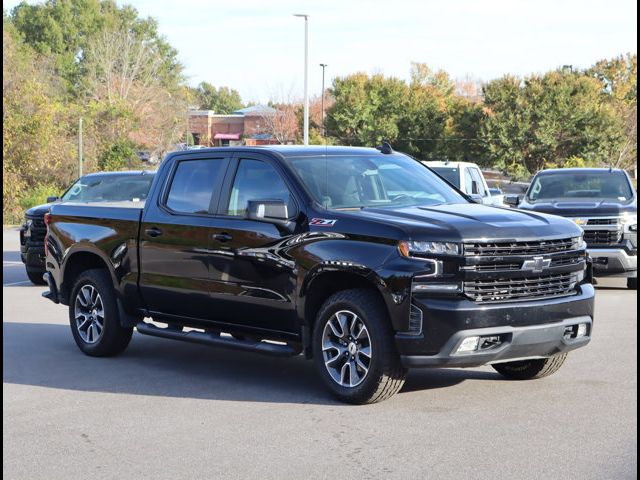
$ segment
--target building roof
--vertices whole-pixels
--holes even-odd
[[[276,109],[266,105],[255,105],[253,106],[245,107],[245,108],[234,111],[233,114],[248,115],[254,115],[274,113],[276,112]]]

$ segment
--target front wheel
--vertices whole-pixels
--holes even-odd
[[[27,267],[26,272],[27,276],[32,283],[36,285],[45,285],[47,284],[43,277],[45,270],[36,270],[28,269]]]
[[[375,403],[391,397],[401,389],[406,378],[407,370],[402,367],[393,339],[393,334],[384,304],[373,291],[365,289],[355,289],[338,292],[325,301],[318,314],[315,325],[313,337],[313,350],[315,366],[324,382],[333,394],[342,401],[355,404]]]
[[[637,290],[637,278],[628,278],[627,281],[627,288],[631,290]]]
[[[568,355],[565,353],[542,359],[536,359],[493,364],[492,366],[495,370],[506,378],[518,380],[527,380],[541,378],[548,376],[556,372],[563,365]]]
[[[82,352],[91,356],[112,356],[121,353],[128,345],[132,337],[133,327],[121,327],[115,292],[110,277],[107,271],[99,269],[92,269],[81,273],[74,284],[69,301],[69,317],[71,329],[75,342]]]

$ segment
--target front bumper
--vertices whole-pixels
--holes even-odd
[[[21,246],[21,260],[25,265],[27,269],[40,270],[45,271],[45,253],[44,244],[26,244]]]
[[[22,226],[20,230],[20,245],[21,259],[27,269],[34,270],[45,270],[45,253],[44,242],[39,239],[33,239],[30,233],[26,227]]]
[[[396,334],[395,341],[403,363],[407,367],[469,367],[527,358],[540,358],[575,349],[587,344],[591,336],[594,306],[594,287],[590,284],[583,284],[576,296],[515,303],[491,304],[479,304],[467,299],[414,298],[413,303],[422,311],[423,327],[421,335]],[[470,336],[501,336],[502,342],[498,347],[471,353],[455,353],[462,339]],[[565,327],[587,323],[587,336],[575,339],[564,339]]]
[[[589,255],[593,260],[594,276],[612,276],[637,277],[637,250],[629,251],[624,248],[593,248],[588,250]]]

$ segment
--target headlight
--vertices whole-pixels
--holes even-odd
[[[413,241],[400,241],[398,247],[401,255],[408,258],[429,254],[442,255],[460,255],[462,251],[461,244],[450,242]]]
[[[577,250],[581,249],[585,247],[584,241],[584,237],[582,234],[581,236],[572,238],[572,250]]]
[[[637,214],[634,214],[626,213],[622,215],[621,220],[622,224],[629,230],[635,232],[637,232]]]
[[[575,223],[580,226],[586,226],[588,223],[589,219],[587,218],[572,218],[571,220]]]

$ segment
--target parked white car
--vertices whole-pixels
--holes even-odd
[[[478,198],[485,205],[503,206],[501,199],[494,199],[492,195],[485,179],[477,164],[465,162],[431,161],[422,162],[429,167],[456,187],[468,195]]]

